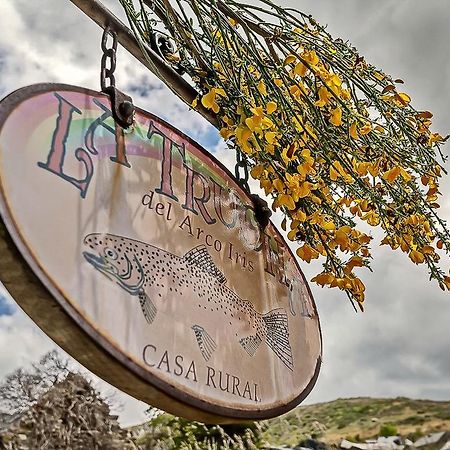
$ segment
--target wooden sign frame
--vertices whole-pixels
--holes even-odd
[[[105,380],[136,398],[180,416],[211,423],[229,423],[239,421],[260,420],[278,416],[292,409],[305,399],[315,385],[320,369],[322,357],[322,339],[315,305],[310,291],[302,272],[298,269],[312,302],[318,328],[320,348],[312,375],[303,389],[290,401],[269,409],[253,410],[225,407],[204,400],[184,391],[151,373],[126,355],[115,343],[108,340],[91,319],[82,315],[67,298],[65,293],[30,248],[23,233],[22,224],[16,222],[14,214],[10,209],[8,195],[0,178],[0,280],[23,309],[47,335],[82,364]],[[61,84],[38,84],[21,89],[11,94],[2,101],[0,111],[0,136],[9,117],[22,103],[37,96],[51,92],[61,93],[74,92],[103,99],[105,105],[109,101],[108,97],[92,90]],[[234,189],[251,201],[247,193],[240,188],[234,177],[222,163],[191,139],[167,123],[144,111],[137,108],[137,113],[152,117],[192,146],[199,150],[227,175]],[[286,249],[295,261],[294,256],[286,244]],[[0,164],[3,164],[2,154],[0,149]],[[280,241],[284,240],[278,232]]]

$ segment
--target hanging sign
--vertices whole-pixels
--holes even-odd
[[[133,127],[125,131],[114,123],[107,95],[68,85],[42,84],[17,90],[2,101],[0,109],[0,187],[1,239],[0,280],[34,321],[71,355],[107,381],[139,399],[179,415],[208,422],[227,422],[274,417],[298,405],[312,389],[319,372],[322,348],[319,322],[314,301],[296,260],[276,228],[270,223],[264,231],[258,226],[250,198],[224,166],[195,142],[157,117],[138,109]]]

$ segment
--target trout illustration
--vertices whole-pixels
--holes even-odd
[[[84,258],[95,268],[131,295],[138,298],[142,312],[147,322],[151,324],[157,316],[157,302],[162,301],[178,301],[182,304],[188,301],[195,307],[214,315],[218,315],[231,336],[234,336],[250,357],[254,356],[261,343],[268,345],[287,368],[293,371],[293,359],[289,337],[288,318],[284,308],[279,308],[263,314],[255,310],[251,302],[242,299],[226,285],[227,280],[215,264],[206,247],[202,245],[194,248],[181,257],[149,244],[125,237],[100,233],[93,233],[84,237],[84,244],[89,250],[83,252]],[[202,355],[207,360],[211,357],[217,346],[214,340],[202,326],[196,324],[191,327]]]

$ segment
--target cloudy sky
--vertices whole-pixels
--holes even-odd
[[[324,341],[324,363],[317,385],[307,402],[315,402],[353,396],[404,396],[450,401],[450,294],[441,292],[437,286],[428,282],[426,270],[412,265],[402,256],[383,248],[374,250],[373,274],[366,274],[367,302],[365,314],[354,314],[346,299],[338,292],[312,287],[320,314]],[[414,107],[434,111],[435,128],[443,134],[450,133],[450,19],[450,2],[441,0],[418,1],[414,0],[277,0],[282,4],[297,7],[313,15],[322,23],[328,23],[331,34],[350,40],[368,60],[394,76],[406,80],[405,91],[412,95]],[[40,82],[59,82],[99,89],[100,29],[67,0],[0,0],[0,98],[19,87]],[[218,155],[230,168],[233,159],[221,145],[214,130],[199,116],[189,111],[167,88],[122,50],[118,56],[117,84],[119,88],[132,94],[135,104],[168,120]],[[35,360],[54,345],[6,295],[0,295],[0,377],[20,366]],[[126,423],[139,421],[146,406],[123,395],[125,406],[121,419]],[[448,178],[441,191],[447,196],[440,214],[450,220],[450,183]],[[319,270],[319,266],[301,266],[310,279]],[[105,2],[119,12],[113,0]]]

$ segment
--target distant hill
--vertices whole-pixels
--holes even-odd
[[[392,425],[401,436],[415,439],[431,432],[442,431],[450,431],[450,401],[442,402],[423,400],[414,400],[400,397],[393,399],[359,398],[347,399],[339,399],[331,402],[302,406],[279,418],[273,419],[266,422],[268,427],[263,435],[266,441],[276,445],[286,445],[295,446],[306,437],[312,437],[328,443],[338,443],[343,437],[356,442],[379,436],[383,426]]]

